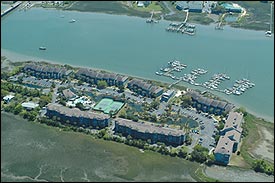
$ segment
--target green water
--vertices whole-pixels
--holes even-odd
[[[147,151],[143,153],[136,148],[110,141],[98,140],[94,139],[90,136],[73,132],[66,132],[60,131],[56,128],[47,126],[32,122],[29,122],[11,114],[1,113],[1,181],[37,181],[52,181],[56,182],[65,181],[120,181],[177,181],[186,182],[195,181],[196,178],[194,173],[199,166],[199,164],[174,157],[174,158]],[[221,180],[228,181],[233,180],[229,177],[234,177],[234,181],[245,181],[249,182],[258,181],[265,181],[272,182],[274,176],[268,176],[249,170],[240,170],[235,168],[215,167],[207,168],[207,175]]]
[[[165,66],[171,59],[178,59],[189,66],[183,73],[188,73],[193,69],[199,67],[210,71],[199,81],[206,81],[215,73],[224,72],[230,76],[231,80],[224,83],[221,87],[232,86],[235,80],[245,77],[255,83],[256,87],[248,90],[242,96],[226,95],[221,93],[213,92],[234,103],[245,107],[251,112],[269,120],[274,121],[274,55],[274,37],[270,38],[265,37],[263,31],[256,31],[237,29],[227,27],[222,31],[214,31],[214,25],[210,26],[197,25],[197,33],[194,37],[164,31],[170,22],[164,21],[153,25],[145,23],[145,19],[134,17],[93,13],[87,13],[71,11],[49,10],[38,8],[32,8],[31,10],[14,12],[1,20],[1,54],[20,59],[32,57],[86,67],[93,67],[146,78],[172,82],[172,80],[154,74],[161,66]],[[39,46],[47,46],[47,51],[38,51]],[[72,19],[76,19],[76,23],[67,23]],[[190,85],[183,83],[186,87]]]
[[[83,181],[87,180],[92,181],[195,181],[191,176],[199,165],[182,159],[165,156],[151,152],[141,152],[136,148],[114,142],[110,142],[102,140],[96,140],[89,136],[77,133],[59,131],[58,129],[26,121],[16,116],[5,113],[1,113],[1,181],[38,181],[44,180],[49,181]]]

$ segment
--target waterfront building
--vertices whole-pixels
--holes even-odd
[[[66,123],[68,122],[74,125],[87,127],[91,126],[95,128],[95,127],[102,128],[108,127],[110,122],[109,119],[109,115],[103,114],[88,111],[82,111],[77,108],[73,108],[73,109],[54,103],[49,103],[47,106],[47,110],[46,115],[51,118],[55,116],[60,119],[61,122]]]
[[[128,79],[128,77],[112,73],[101,73],[100,71],[96,71],[91,69],[80,69],[76,74],[76,75],[78,79],[82,79],[87,82],[94,84],[95,84],[99,83],[97,82],[103,80],[110,86],[124,86],[126,83]]]
[[[160,96],[163,92],[163,88],[156,86],[152,84],[150,84],[145,81],[138,79],[131,79],[133,80],[129,81],[127,86],[130,90],[135,92],[140,95],[150,97],[156,97]]]
[[[48,65],[50,64],[45,65],[40,63],[29,63],[24,66],[23,71],[28,73],[33,76],[41,78],[48,78],[59,79],[67,77],[71,72],[71,70],[68,70],[68,71],[63,67],[58,67],[55,65]]]
[[[222,135],[225,135],[227,131],[235,130],[239,132],[240,133],[242,133],[242,130],[241,125],[243,121],[243,114],[241,113],[231,111],[228,116],[225,122],[224,128],[220,131],[221,136]]]
[[[171,97],[173,96],[174,92],[174,90],[170,90],[166,91],[166,92],[162,94],[161,101],[163,101],[168,102]]]
[[[216,163],[221,163],[219,164],[227,165],[229,162],[232,154],[233,146],[234,142],[229,139],[228,137],[222,136],[221,136],[216,147],[214,151],[214,155]]]
[[[225,122],[224,128],[220,131],[220,135],[222,135],[219,140],[214,152],[216,162],[219,163],[226,165],[229,163],[230,159],[232,153],[236,152],[238,148],[238,144],[240,143],[242,130],[241,126],[243,119],[243,114],[241,113],[231,111],[228,116]]]
[[[199,110],[201,110],[204,112],[213,113],[219,115],[220,115],[224,112],[227,113],[233,109],[234,107],[234,105],[230,103],[224,101],[220,101],[215,99],[211,99],[207,97],[205,97],[197,92],[189,89],[187,94],[191,96],[192,100],[192,106]]]
[[[31,110],[39,106],[40,105],[32,102],[25,102],[20,105],[28,110]]]
[[[115,120],[115,129],[114,129],[116,133],[122,133],[122,135],[127,137],[129,135],[133,138],[135,138],[145,140],[150,139],[152,143],[162,142],[166,144],[167,145],[178,146],[183,144],[185,140],[185,133],[181,130],[174,129],[156,126],[155,125],[143,122],[135,122],[127,119],[117,118]]]

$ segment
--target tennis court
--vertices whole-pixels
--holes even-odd
[[[107,114],[111,113],[109,112],[111,111],[115,112],[116,110],[116,113],[123,107],[124,103],[112,100],[113,99],[106,98],[104,98],[92,109],[102,111]]]

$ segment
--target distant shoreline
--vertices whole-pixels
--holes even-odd
[[[1,48],[1,56],[5,56],[6,58],[12,62],[16,62],[35,61],[42,61],[47,62],[51,64],[58,64],[63,65],[67,63],[63,63],[56,61],[58,60],[53,60],[43,59],[38,57],[30,56],[25,55],[14,52],[4,49]],[[86,68],[104,71],[114,73],[121,74],[126,76],[133,77],[150,81],[154,81],[163,83],[164,84],[170,84],[169,82],[165,82],[165,81],[147,78],[133,75],[126,74],[100,68],[90,67],[72,64],[67,64],[69,65],[76,68]],[[220,96],[218,97],[226,100],[232,103],[237,107],[241,107],[242,106],[246,108],[247,112],[248,112],[259,118],[261,118],[270,123],[274,123],[274,117],[266,115],[263,115],[256,112],[248,109],[244,106],[233,100],[234,101],[227,99],[229,98],[220,97]],[[181,86],[188,87],[185,85],[179,85]],[[215,94],[211,93],[214,95],[217,95]]]

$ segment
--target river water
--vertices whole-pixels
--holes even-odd
[[[64,11],[51,9],[33,8],[27,11],[15,11],[1,20],[1,54],[13,59],[18,60],[25,58],[36,58],[85,67],[93,67],[136,76],[168,82],[173,80],[155,75],[156,71],[173,59],[177,59],[188,65],[187,69],[183,71],[182,75],[198,67],[203,68],[209,71],[200,81],[206,81],[215,73],[226,72],[232,79],[223,83],[220,88],[231,87],[236,79],[247,78],[257,85],[253,88],[248,90],[242,96],[228,95],[216,92],[214,93],[240,106],[246,107],[249,111],[273,122],[274,118],[274,50],[274,38],[266,38],[263,31],[244,30],[227,27],[222,31],[214,31],[214,25],[209,26],[197,25],[197,33],[194,37],[165,31],[165,27],[171,22],[165,21],[153,25],[145,23],[145,19],[120,15],[112,15],[96,13],[88,13],[72,11]],[[39,46],[47,46],[47,51],[38,51]],[[76,19],[76,23],[68,23],[72,19]],[[181,84],[191,86],[185,83]]]

